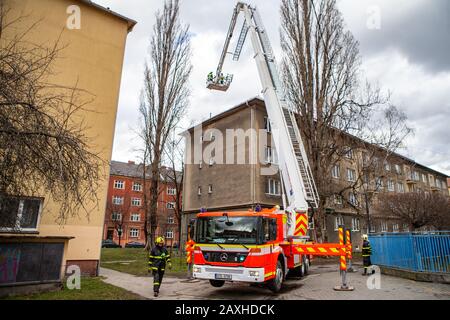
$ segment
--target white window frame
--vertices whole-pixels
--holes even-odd
[[[356,180],[356,171],[353,169],[347,168],[347,181],[350,182],[355,182]]]
[[[338,230],[340,225],[344,225],[344,218],[341,216],[336,216],[335,219],[335,231],[337,231]]]
[[[385,162],[384,168],[385,166],[385,171],[389,171],[390,173],[391,169],[391,166],[389,162]]]
[[[354,154],[353,153],[353,149],[349,147],[347,147],[346,150],[345,154],[345,158],[349,159],[353,159]]]
[[[393,232],[398,233],[399,231],[399,225],[400,224],[396,223],[394,225],[393,223],[392,229],[393,227]]]
[[[5,232],[11,231],[28,232],[32,232],[37,231],[39,226],[43,207],[43,199],[41,198],[33,198],[29,197],[31,198],[19,198],[19,203],[18,210],[16,215],[15,228],[3,227],[0,226],[0,231]],[[40,202],[38,211],[37,215],[36,226],[33,228],[22,228],[20,223],[23,215],[24,202],[27,200],[35,200]],[[16,199],[18,198],[17,196]]]
[[[125,181],[123,180],[114,180],[114,184],[113,188],[115,189],[124,190],[125,188]]]
[[[281,194],[281,185],[280,181],[273,179],[268,179],[267,182],[267,189],[266,194],[273,196],[280,196]]]
[[[172,210],[176,209],[175,208],[175,202],[167,202],[166,204],[166,208]]]
[[[356,232],[360,231],[360,219],[358,218],[352,218],[352,231]]]
[[[376,231],[376,227],[374,223],[371,223],[370,229],[370,233],[375,233]]]
[[[343,199],[341,195],[334,195],[334,203],[338,205],[342,205],[343,203]]]
[[[135,207],[139,207],[142,206],[142,199],[140,198],[133,197],[131,200],[131,206]]]
[[[176,195],[176,188],[174,187],[167,187],[167,194],[170,195]]]
[[[265,149],[265,162],[267,163],[274,164],[278,164],[278,157],[275,148],[269,147],[271,146],[266,146]]]
[[[268,117],[266,117],[268,116],[264,117],[264,129],[265,129],[267,133],[271,133],[272,132],[271,127],[270,121]]]
[[[385,187],[384,186],[383,179],[381,177],[377,177],[376,180],[376,187],[377,189],[381,189]]]
[[[401,166],[399,164],[395,164],[395,170],[397,174],[401,174],[402,173]]]
[[[165,233],[165,238],[168,239],[172,239],[174,238],[174,234],[173,230],[167,230]]]
[[[403,224],[402,228],[403,226],[403,231],[408,232],[409,232],[409,225],[405,223],[406,224]]]
[[[352,192],[350,192],[349,195],[349,203],[350,203],[355,206],[358,206],[358,200],[356,195]]]
[[[387,222],[383,221],[381,223],[381,232],[384,233],[388,232],[388,226]]]
[[[393,192],[395,191],[395,182],[392,180],[388,180],[388,187],[387,185],[388,191]]]
[[[130,221],[135,222],[139,222],[141,221],[140,219],[140,215],[141,217],[140,213],[132,213],[130,216]]]
[[[114,221],[122,221],[122,213],[120,212],[115,212],[113,211],[111,215],[111,220]]]
[[[422,174],[424,173],[420,174],[422,175],[422,182],[426,184],[428,183],[428,180],[426,174]]]
[[[123,205],[124,203],[124,197],[117,196],[113,196],[112,199],[112,204],[115,205]]]
[[[209,184],[208,187],[208,194],[212,194],[213,192],[213,188],[212,184]]]
[[[175,218],[172,216],[168,216],[167,221],[168,224],[174,224],[175,222]]]
[[[133,182],[132,189],[132,191],[139,192],[143,191],[142,190],[142,185],[141,183]]]
[[[140,230],[137,228],[129,228],[129,237],[132,238],[139,238],[140,234]]]
[[[397,182],[397,192],[402,193],[404,193],[405,192],[404,185],[402,182]]]
[[[198,186],[198,190],[197,195],[200,196],[202,195],[202,190],[201,186]]]
[[[341,165],[337,164],[333,166],[332,171],[332,178],[339,179],[340,177],[340,166]]]

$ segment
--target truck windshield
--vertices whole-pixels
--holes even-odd
[[[257,244],[257,235],[258,217],[233,217],[221,216],[219,217],[203,217],[198,219],[197,230],[197,242],[202,243],[218,243],[216,244],[230,243]]]

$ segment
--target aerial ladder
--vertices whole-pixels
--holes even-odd
[[[271,128],[273,143],[278,154],[280,175],[283,187],[283,210],[275,208],[271,210],[266,209],[252,212],[203,212],[197,215],[197,231],[194,257],[193,274],[195,278],[208,279],[212,285],[218,287],[223,285],[225,281],[264,282],[275,292],[279,290],[283,279],[288,271],[300,271],[300,275],[306,275],[310,256],[340,256],[340,268],[342,276],[342,285],[335,290],[352,290],[346,283],[346,258],[350,256],[351,244],[345,237],[343,227],[339,227],[339,243],[323,243],[319,244],[310,242],[307,233],[309,227],[308,218],[309,208],[313,212],[318,207],[319,197],[302,139],[294,113],[287,102],[274,55],[266,30],[256,8],[239,1],[233,11],[230,25],[215,75],[211,72],[207,77],[207,88],[212,90],[227,91],[233,79],[233,75],[224,75],[222,70],[239,16],[243,12],[244,20],[234,51],[230,53],[234,61],[239,60],[246,38],[250,36],[262,88],[262,92]],[[258,226],[270,220],[274,221],[272,230],[274,237],[262,239],[257,235],[254,243],[244,242],[255,235],[240,239],[238,235],[243,230],[233,230],[233,223],[239,224],[245,218],[248,224],[253,219],[260,219]],[[215,224],[221,224],[220,233],[214,234],[210,228]],[[225,238],[225,231],[229,232]]]

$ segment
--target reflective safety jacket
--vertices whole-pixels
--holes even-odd
[[[362,251],[362,257],[367,257],[371,256],[372,252],[372,249],[369,241],[368,240],[364,240],[363,242]]]
[[[165,247],[156,246],[150,251],[148,266],[149,264],[149,271],[153,270],[157,270],[159,269],[163,271],[165,270],[166,263],[170,263],[171,262],[169,253]]]

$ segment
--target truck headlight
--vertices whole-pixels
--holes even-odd
[[[193,272],[196,273],[201,273],[201,268],[194,266],[193,268]]]
[[[259,271],[249,271],[250,276],[253,277],[259,277]]]

